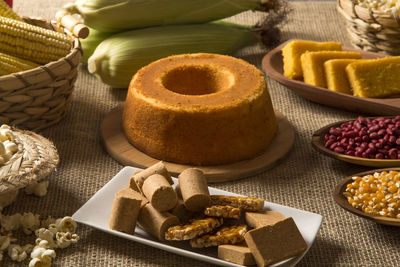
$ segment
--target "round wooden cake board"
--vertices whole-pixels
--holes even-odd
[[[289,152],[294,142],[294,130],[287,118],[279,111],[275,110],[277,120],[279,129],[277,134],[263,154],[252,159],[224,165],[208,166],[195,166],[204,172],[208,182],[222,182],[235,180],[251,176],[273,167],[280,162],[285,155]],[[160,161],[145,154],[137,149],[129,143],[124,134],[122,127],[122,117],[123,105],[119,105],[108,113],[103,120],[101,126],[101,136],[103,144],[106,150],[112,157],[123,165],[144,168],[148,167]],[[177,177],[183,170],[194,166],[172,163],[163,161],[169,171],[173,176]]]

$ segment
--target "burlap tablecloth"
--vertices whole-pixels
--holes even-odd
[[[211,185],[221,189],[265,199],[269,201],[321,214],[325,218],[314,244],[299,265],[304,266],[331,266],[335,265],[374,266],[400,266],[400,229],[381,225],[359,218],[345,211],[336,205],[332,197],[332,191],[336,183],[346,176],[365,170],[366,168],[348,164],[329,158],[315,152],[310,145],[312,133],[322,126],[339,120],[355,118],[357,114],[349,113],[310,102],[268,78],[268,83],[274,106],[289,118],[296,131],[296,137],[293,149],[281,164],[270,170],[255,176],[233,182]],[[111,158],[101,147],[99,134],[100,124],[107,112],[118,104],[124,101],[126,91],[107,87],[81,67],[75,90],[73,102],[66,118],[60,123],[42,132],[43,135],[53,140],[59,151],[61,163],[56,173],[52,175],[48,195],[42,198],[21,194],[16,203],[5,209],[4,214],[29,211],[45,215],[60,216],[71,215],[123,167]],[[81,238],[78,244],[63,250],[58,250],[54,266],[208,266],[205,263],[156,249],[107,234],[79,224],[78,233]],[[348,44],[344,26],[335,8],[335,2],[291,2],[294,11],[290,14],[290,22],[283,27],[283,39],[297,38],[321,41],[338,41]],[[50,19],[67,0],[38,0],[32,1],[14,0],[15,9],[18,13],[29,16],[38,16]],[[255,46],[241,51],[236,55],[260,67],[261,59],[267,51]],[[236,22],[254,23],[260,14],[249,12],[233,18]],[[4,266],[12,266],[11,262],[5,257]]]

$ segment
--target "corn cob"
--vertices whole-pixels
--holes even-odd
[[[3,17],[0,17],[0,51],[5,53],[14,55],[24,59],[30,60],[39,63],[44,64],[58,59],[68,54],[71,48],[71,39],[67,36],[61,33],[46,29],[23,22]]]
[[[78,0],[73,4],[65,7],[69,13],[78,13],[83,17],[85,25],[98,30],[115,32],[135,28],[145,27],[168,24],[181,24],[202,23],[224,18],[234,15],[247,10],[261,10],[266,11],[271,9],[278,0],[145,0],[132,0],[128,1],[124,0]]]
[[[105,39],[111,36],[114,33],[104,32],[103,32],[93,29],[90,28],[89,31],[90,32],[87,38],[81,39],[80,40],[83,52],[83,54],[81,58],[82,63],[87,63],[88,59],[93,53],[98,45]]]
[[[9,55],[2,53],[0,53],[0,75],[4,75],[8,74],[22,71],[27,70],[38,67],[39,65],[33,62],[26,60],[20,59],[20,58]]]
[[[4,0],[0,0],[0,16],[9,18],[17,20],[22,21],[22,18],[16,14]]]
[[[253,27],[220,21],[216,22],[201,24],[183,25],[171,25],[147,28],[129,31],[113,35],[105,40],[98,46],[93,54],[88,61],[88,69],[105,83],[113,87],[127,87],[133,75],[142,67],[152,62],[161,58],[176,54],[203,52],[225,54],[231,54],[238,49],[257,42],[262,38],[264,43],[268,42],[271,38],[267,32],[269,29],[257,29]]]

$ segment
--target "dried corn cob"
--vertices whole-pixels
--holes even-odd
[[[12,73],[18,72],[35,68],[39,66],[39,65],[33,62],[26,60],[20,59],[20,58],[9,55],[2,53],[0,53],[0,75],[4,75]]]
[[[244,236],[247,231],[247,225],[235,225],[231,226],[227,226],[223,227],[214,234],[210,235],[207,234],[190,240],[191,247],[200,248],[214,246],[218,246],[224,244],[235,244],[240,243],[244,241]]]
[[[22,18],[16,14],[4,0],[0,0],[0,16],[9,18],[17,20],[22,21]]]
[[[260,199],[252,197],[238,197],[234,196],[216,195],[212,195],[211,198],[211,204],[214,205],[226,205],[239,208],[244,210],[251,211],[257,211],[263,208],[264,204],[264,201]]]
[[[45,64],[49,62],[57,60],[67,55],[71,48],[71,39],[67,36],[61,33],[46,29],[23,22],[3,17],[0,17],[0,51],[8,54],[12,54],[24,59],[30,60],[39,63]]]
[[[229,206],[213,205],[215,206],[207,207],[204,212],[206,214],[204,215],[215,217],[229,218],[238,219],[240,218],[241,213],[239,208],[231,207],[233,206]]]
[[[182,226],[174,226],[169,228],[165,235],[165,240],[188,240],[200,235],[210,232],[220,226],[223,222],[223,218],[207,218],[203,219],[193,220],[190,223]]]

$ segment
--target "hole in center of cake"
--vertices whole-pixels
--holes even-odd
[[[186,66],[182,67],[176,68],[166,73],[162,80],[162,85],[169,90],[179,94],[188,95],[202,95],[211,94],[228,89],[232,85],[234,80],[233,76],[228,70],[213,68],[205,66]]]

